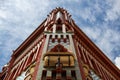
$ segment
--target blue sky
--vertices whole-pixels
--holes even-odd
[[[30,35],[47,16],[51,10],[57,7],[62,7],[68,10],[68,11],[72,16],[72,17],[77,25],[81,28],[90,39],[102,50],[112,62],[120,68],[120,0],[0,0],[0,72],[1,70],[3,65],[5,65],[10,60],[13,49],[14,50]]]

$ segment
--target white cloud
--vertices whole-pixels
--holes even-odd
[[[107,14],[105,19],[106,21],[110,20],[114,21],[115,20],[118,18],[119,18],[120,14],[120,0],[109,0],[111,1],[108,0],[108,6],[109,4],[111,8],[106,11],[106,15]]]
[[[119,56],[115,58],[115,62],[116,66],[120,69],[120,56]]]
[[[7,18],[6,14],[7,13],[1,10],[0,11],[0,18]]]
[[[95,15],[92,13],[91,8],[86,8],[82,11],[83,13],[84,14],[80,14],[82,18],[86,20],[86,21],[89,20],[91,21],[89,22],[93,22],[96,21]]]
[[[42,19],[41,20],[43,19],[43,16],[46,12],[47,10],[48,12],[47,7],[49,7],[50,3],[44,3],[45,1],[49,1],[47,0],[43,1],[45,0],[38,1],[38,0],[31,1],[27,0],[7,0],[7,3],[3,3],[5,4],[1,7],[0,14],[0,31],[6,30],[4,31],[11,31],[7,34],[13,35],[11,36],[14,36],[14,39],[18,37],[18,36],[22,38],[23,39],[25,39],[26,35],[30,34],[39,24],[40,20],[38,21],[38,19]],[[22,28],[23,26],[24,28],[24,29]],[[17,34],[14,34],[15,33]],[[25,35],[22,35],[23,34]]]
[[[101,28],[93,27],[95,28],[87,27],[83,27],[83,29],[88,36],[92,39],[95,40],[99,39],[101,38],[97,38],[101,36]]]

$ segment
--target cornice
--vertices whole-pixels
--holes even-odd
[[[102,60],[104,62],[104,66],[105,65],[111,69],[113,73],[114,72],[116,75],[120,74],[120,71],[111,61],[98,47],[87,37],[89,36],[85,36],[87,35],[74,23],[73,22],[74,26],[73,28],[74,28],[77,33],[78,31],[79,37],[82,41],[83,42],[86,44],[90,44],[88,45],[87,45],[92,51],[92,52],[97,53],[93,55],[100,56],[98,58]]]
[[[35,28],[37,29],[33,31],[35,32],[31,32],[33,33],[20,45],[13,53],[12,56],[14,56],[18,54],[24,50],[25,50],[28,45],[29,47],[30,42],[31,44],[33,40],[34,41],[37,37],[39,35],[43,32],[45,31],[41,31],[44,29],[44,26],[43,26],[46,20],[46,19],[41,23],[42,24],[37,27],[39,28]]]

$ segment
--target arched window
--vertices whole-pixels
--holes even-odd
[[[59,33],[60,32],[61,34],[62,30],[62,22],[60,18],[57,20],[56,28],[56,32]]]

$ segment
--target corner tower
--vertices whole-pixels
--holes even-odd
[[[72,22],[71,15],[70,16],[68,12],[67,14],[67,11],[61,8],[57,8],[51,12],[46,21],[44,25],[45,27],[44,32],[44,36],[45,34],[46,39],[42,53],[41,60],[40,58],[40,63],[41,63],[39,67],[37,78],[40,79],[46,80],[47,79],[59,80],[59,79],[63,80],[70,79],[77,79],[77,78],[81,79],[81,75],[76,75],[79,74],[80,74],[80,70],[78,66],[78,63],[76,55],[75,48],[73,40],[74,30],[73,27],[71,27]],[[40,74],[42,75],[39,75]]]
[[[42,80],[50,79],[57,80],[61,79],[62,80],[71,79],[75,80],[77,79],[81,79],[81,75],[77,75],[80,74],[80,70],[78,66],[78,63],[75,48],[73,39],[74,31],[73,27],[71,26],[72,24],[71,14],[70,16],[68,12],[67,14],[67,11],[61,8],[57,8],[51,12],[46,21],[44,25],[45,26],[46,26],[44,30],[44,34],[46,38],[46,39],[42,53],[42,58],[40,60],[40,64],[37,77],[39,79],[44,79]],[[38,74],[42,74],[41,76]]]
[[[88,38],[74,22],[70,15],[65,9],[61,8],[57,8],[53,10],[38,28],[13,52],[11,59],[7,65],[3,67],[3,71],[0,75],[1,80],[119,80],[120,78],[120,72],[118,68],[112,63],[96,45]]]

